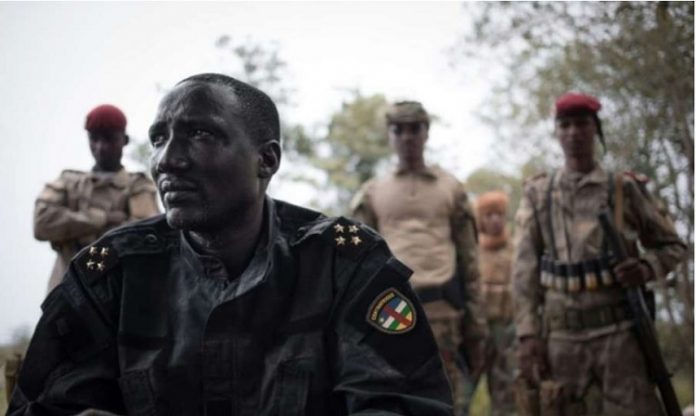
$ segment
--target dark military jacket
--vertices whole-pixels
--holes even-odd
[[[267,199],[264,230],[253,259],[240,277],[229,279],[219,259],[195,253],[182,232],[169,228],[163,215],[112,231],[74,258],[64,281],[44,302],[42,317],[35,332],[10,405],[9,415],[74,414],[89,407],[129,415],[330,415],[363,414],[443,415],[451,413],[450,393],[430,328],[407,281],[411,271],[393,257],[382,239],[367,228],[343,218],[333,219],[283,202]]]

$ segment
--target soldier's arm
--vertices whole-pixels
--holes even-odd
[[[530,336],[541,336],[541,326],[539,310],[542,301],[542,290],[539,277],[539,258],[541,254],[540,249],[542,245],[539,225],[535,217],[534,208],[532,200],[533,194],[531,190],[526,188],[515,217],[515,229],[512,271],[512,290],[516,333],[519,338]]]
[[[125,414],[118,382],[119,375],[115,329],[104,320],[104,312],[94,303],[72,266],[62,284],[52,291],[42,306],[43,314],[34,333],[13,394],[9,404],[8,416],[29,415],[73,415],[87,409],[99,409],[120,414]]]
[[[351,217],[367,225],[376,230],[379,229],[378,219],[374,211],[371,198],[372,198],[372,181],[369,181],[363,185],[353,198],[350,205],[351,213]]]
[[[141,173],[135,173],[135,178],[130,193],[128,201],[129,217],[129,221],[137,220],[147,218],[159,214],[160,212],[157,202],[157,194],[155,184],[148,177]]]
[[[466,299],[466,312],[463,333],[465,338],[482,339],[486,337],[488,333],[486,321],[481,302],[480,273],[478,262],[478,239],[475,218],[466,193],[462,184],[458,184],[458,188],[455,195],[455,205],[451,220],[453,233],[452,237],[456,250],[458,274],[464,281]]]
[[[629,204],[626,208],[628,222],[631,221],[638,232],[640,241],[645,250],[641,257],[651,267],[655,278],[662,279],[682,261],[686,254],[686,247],[679,237],[672,222],[666,213],[660,212],[657,201],[635,181],[629,178],[624,178],[624,191]]]
[[[451,393],[431,330],[421,306],[407,281],[412,271],[391,256],[384,241],[366,248],[365,259],[358,265],[348,286],[341,291],[333,347],[335,356],[333,372],[335,381],[334,392],[343,396],[348,415],[450,415],[452,410]]]
[[[34,235],[36,239],[43,241],[50,241],[56,243],[62,243],[74,240],[84,236],[95,234],[104,229],[108,219],[107,213],[103,209],[93,208],[83,211],[73,211],[68,206],[68,183],[64,174],[59,179],[51,183],[46,184],[36,201],[34,213]]]

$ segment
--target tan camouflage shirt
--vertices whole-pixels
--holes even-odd
[[[544,313],[555,313],[569,309],[588,309],[622,302],[625,291],[618,287],[611,287],[600,290],[571,293],[541,288],[539,272],[539,257],[549,249],[550,235],[548,216],[553,215],[553,232],[558,260],[566,262],[574,262],[595,258],[601,254],[603,234],[597,218],[599,213],[609,208],[610,175],[598,166],[587,174],[565,172],[561,170],[556,171],[552,195],[551,214],[545,200],[551,175],[543,174],[533,178],[525,184],[524,194],[516,215],[515,251],[513,261],[513,289],[517,337],[542,334],[542,317]],[[644,187],[629,174],[622,174],[622,224],[620,231],[630,255],[642,258],[651,266],[658,278],[662,278],[685,256],[685,247],[678,237],[670,220],[660,212],[654,199],[645,191]],[[605,327],[570,332],[566,330],[550,333],[551,337],[571,339],[585,339],[625,329],[630,326],[630,322],[621,322]],[[644,250],[639,251],[637,245],[639,241]]]
[[[118,211],[125,213],[129,221],[145,218],[159,213],[156,198],[156,189],[152,181],[142,173],[130,173],[122,169],[115,173],[85,172],[70,170],[63,171],[57,180],[46,184],[36,201],[34,216],[34,234],[36,239],[43,241],[50,241],[53,248],[58,254],[49,282],[49,292],[61,281],[71,258],[82,248],[95,240],[107,230],[107,212]]]
[[[480,308],[479,270],[477,260],[477,240],[474,216],[463,185],[452,175],[435,165],[419,172],[396,171],[385,177],[366,182],[356,196],[352,204],[354,217],[377,230],[383,235],[394,255],[414,271],[410,281],[415,289],[441,285],[453,277],[458,266],[462,268],[468,297],[466,310],[469,322],[466,333],[472,336],[486,333],[484,316]],[[423,306],[430,317],[456,316],[457,311],[444,302],[436,301]]]

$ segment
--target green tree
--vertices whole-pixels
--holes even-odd
[[[334,199],[317,201],[322,209],[335,214],[348,214],[350,201],[362,183],[373,177],[391,153],[388,143],[385,116],[387,101],[383,95],[363,96],[359,91],[353,91],[351,100],[343,102],[341,109],[332,115],[328,124],[326,136],[314,139],[317,153],[308,158],[309,164],[326,174],[322,185],[323,191],[333,193]]]
[[[470,3],[466,8],[475,21],[471,30],[454,47],[464,56],[499,62],[504,77],[491,92],[481,114],[483,119],[495,124],[495,129],[503,146],[501,158],[508,154],[514,155],[516,163],[532,158],[553,164],[558,155],[557,147],[550,139],[550,107],[556,97],[569,90],[583,91],[600,97],[604,107],[600,114],[603,121],[608,150],[603,162],[606,167],[616,171],[633,169],[652,177],[650,186],[665,201],[681,235],[689,244],[690,259],[678,267],[673,284],[661,291],[662,311],[669,316],[682,352],[674,361],[693,367],[693,200],[694,144],[693,140],[694,108],[694,2],[523,2],[515,3]]]

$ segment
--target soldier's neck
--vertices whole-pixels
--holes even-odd
[[[565,168],[567,172],[587,173],[591,172],[596,166],[596,161],[592,158],[566,158],[565,163]]]
[[[424,159],[420,158],[421,159],[409,160],[399,160],[398,167],[399,171],[406,172],[416,172],[424,170],[426,166]]]
[[[225,265],[229,279],[234,279],[241,275],[252,259],[263,229],[263,209],[251,209],[248,214],[238,217],[239,220],[210,232],[192,231],[188,233],[190,243],[199,253],[216,257]]]
[[[110,166],[104,166],[97,164],[96,163],[92,169],[93,172],[102,172],[107,173],[112,172],[116,172],[120,171],[123,167],[120,163],[118,165]]]

